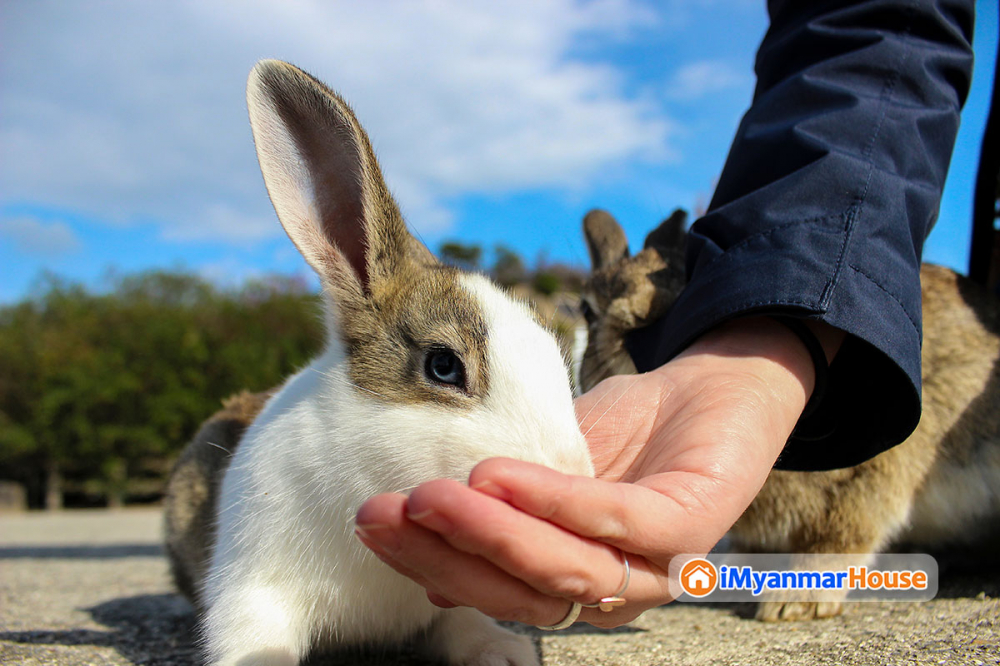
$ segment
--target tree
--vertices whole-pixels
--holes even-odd
[[[517,253],[503,245],[496,245],[495,250],[496,260],[490,272],[493,278],[497,283],[509,287],[522,283],[526,278],[527,272],[522,259]]]
[[[302,365],[317,351],[324,337],[315,297],[293,281],[275,279],[249,284],[239,291],[221,292],[199,277],[182,273],[151,272],[119,279],[111,292],[99,296],[52,280],[43,295],[0,311],[0,475],[26,483],[35,503],[58,509],[64,490],[104,497],[109,505],[120,505],[140,486],[143,494],[155,494],[176,455],[204,419],[219,407],[221,399],[242,389],[265,390]]]
[[[546,271],[539,271],[535,273],[532,282],[532,286],[535,291],[546,296],[550,296],[559,290],[561,283],[559,277],[553,273]]]
[[[482,254],[482,247],[476,244],[464,244],[457,241],[445,241],[440,248],[440,259],[445,263],[467,271],[478,271]]]

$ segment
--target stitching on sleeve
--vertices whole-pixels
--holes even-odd
[[[829,221],[843,216],[840,214],[833,214],[829,215],[788,222],[769,229],[764,230],[747,237],[727,248],[722,252],[702,267],[699,271],[704,271],[714,264],[719,262],[731,260],[733,251],[737,251],[751,242],[768,236],[775,233],[791,227],[812,223]]]
[[[883,286],[873,277],[856,265],[850,264],[849,267],[872,283],[895,301],[900,306],[917,335],[920,336],[920,327],[903,303],[901,299]]]
[[[883,84],[880,94],[882,110],[871,136],[863,152],[863,156],[868,162],[868,171],[862,191],[853,206],[846,212],[846,228],[841,250],[836,262],[833,275],[821,297],[821,301],[826,307],[832,297],[840,278],[856,222],[861,217],[875,171],[875,165],[871,156],[889,110],[892,94],[899,81],[903,66],[912,53],[912,49],[906,39],[901,38],[900,42],[903,47],[903,51],[897,66]],[[911,3],[908,9],[907,23],[901,34],[907,36],[912,32],[915,4]]]

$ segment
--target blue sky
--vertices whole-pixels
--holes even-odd
[[[762,0],[671,0],[656,3],[631,0],[371,3],[182,1],[171,3],[96,2],[80,3],[7,0],[0,10],[0,304],[26,297],[45,271],[100,289],[111,275],[153,268],[186,268],[228,286],[265,273],[310,274],[274,218],[256,163],[243,98],[246,75],[257,58],[276,57],[294,62],[339,90],[356,107],[412,228],[435,250],[445,238],[514,248],[526,257],[586,264],[579,220],[591,206],[607,207],[621,220],[634,244],[677,205],[694,210],[707,204],[737,124],[753,93],[753,56],[767,23]],[[925,248],[925,259],[966,270],[972,190],[989,96],[998,29],[996,0],[980,0],[976,36],[977,68],[937,226]]]

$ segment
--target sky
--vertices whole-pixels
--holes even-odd
[[[182,0],[171,2],[3,0],[0,4],[0,305],[38,293],[48,273],[101,290],[117,275],[151,269],[189,269],[225,287],[273,273],[309,277],[311,272],[284,234],[268,201],[254,153],[244,98],[245,78],[256,60],[273,57],[293,62],[336,89],[353,105],[378,154],[389,184],[414,232],[434,251],[446,240],[511,247],[527,259],[587,265],[581,219],[591,207],[607,208],[622,222],[635,249],[647,231],[678,206],[697,211],[707,204],[740,118],[752,99],[754,54],[767,26],[763,0],[596,0],[584,3],[565,0],[359,2]],[[997,38],[997,0],[979,0],[975,41],[976,71],[936,228],[925,246],[924,259],[966,271],[974,178],[988,105]]]

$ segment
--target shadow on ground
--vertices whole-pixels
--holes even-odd
[[[106,631],[90,629],[55,631],[51,630],[0,632],[0,640],[25,645],[93,646],[113,648],[129,662],[146,666],[192,666],[200,663],[197,644],[195,616],[189,604],[175,593],[126,597],[110,600],[86,609],[95,621],[107,627]],[[415,643],[397,648],[382,646],[359,648],[315,655],[305,663],[311,666],[382,666],[391,664],[402,666],[436,666],[439,662],[427,658]],[[603,630],[580,624],[566,631],[573,634],[600,633],[616,633],[627,634],[643,631],[631,627]],[[519,629],[532,635],[537,648],[542,631]]]
[[[36,631],[0,632],[0,640],[23,644],[76,646],[83,645],[114,648],[122,656],[133,663],[151,666],[185,666],[199,663],[194,638],[194,616],[189,605],[179,596],[172,594],[158,594],[127,597],[110,600],[88,609],[94,620],[108,627],[107,631],[88,629],[57,631],[46,630]]]
[[[0,632],[0,640],[23,645],[47,645],[111,647],[130,663],[148,666],[192,666],[200,663],[195,638],[195,618],[190,606],[177,594],[154,594],[113,599],[87,609],[95,621],[107,627],[107,631],[88,629],[57,631],[48,630],[9,632]],[[427,659],[414,644],[399,648],[379,647],[347,650],[314,656],[307,661],[308,666],[382,666],[391,664],[399,666],[435,666],[438,662]],[[942,574],[939,598],[975,597],[982,594],[992,597],[1000,596],[1000,576],[997,572],[947,567]],[[644,630],[632,627],[603,630],[579,623],[564,631],[568,635],[595,634],[637,634]],[[752,622],[754,604],[716,604],[698,604]],[[538,648],[543,632],[522,627],[515,630],[529,633]]]
[[[939,560],[940,572],[940,579],[939,588],[936,598],[952,599],[967,598],[975,598],[981,595],[992,598],[1000,598],[1000,571],[995,562],[993,568],[986,569],[981,566],[962,562]]]
[[[0,547],[0,560],[25,558],[40,559],[107,559],[141,557],[164,557],[164,548],[158,544],[109,544],[107,545],[48,546],[16,546]]]

